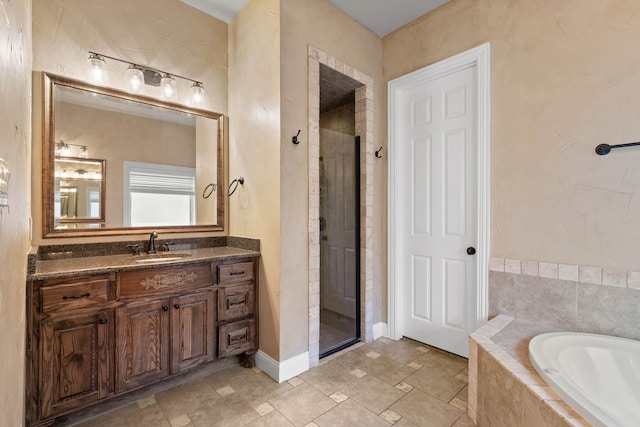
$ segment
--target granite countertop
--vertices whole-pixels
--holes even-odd
[[[232,259],[236,258],[259,257],[261,252],[229,246],[212,247],[181,250],[169,252],[159,252],[160,256],[168,256],[173,253],[178,254],[189,254],[189,256],[175,260],[165,260],[149,263],[134,263],[134,261],[151,255],[136,256],[129,254],[124,254],[41,260],[35,261],[35,272],[27,276],[27,280],[39,280],[93,274],[117,272],[129,270],[137,270],[162,267],[166,266],[187,265],[207,261]]]

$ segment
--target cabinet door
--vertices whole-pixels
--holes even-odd
[[[93,313],[71,316],[49,318],[41,322],[41,369],[40,396],[41,418],[57,415],[92,403],[107,396],[111,390],[110,380],[113,337],[113,310],[104,310]]]
[[[215,308],[213,292],[209,291],[204,293],[188,295],[171,299],[172,351],[172,374],[201,363],[213,360],[214,356],[214,343],[215,339],[214,330]]]
[[[118,309],[116,313],[117,334],[116,343],[116,391],[120,392],[136,388],[154,382],[168,374],[169,324],[169,300],[157,300],[138,304],[129,304]]]

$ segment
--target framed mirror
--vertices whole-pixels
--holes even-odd
[[[223,146],[224,136],[223,115],[99,86],[50,74],[43,73],[43,110],[44,114],[42,195],[43,199],[43,237],[70,237],[148,233],[153,230],[161,232],[222,231],[224,223]]]
[[[54,175],[55,182],[54,186],[54,219],[62,229],[66,223],[74,227],[100,228],[105,222],[105,187],[106,179],[105,160],[56,156],[55,160]]]

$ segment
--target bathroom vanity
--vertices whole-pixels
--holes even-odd
[[[27,425],[51,425],[56,417],[177,375],[209,362],[235,355],[251,355],[257,348],[258,251],[228,246],[217,246],[143,255],[120,254],[57,259],[59,251],[43,255],[44,259],[32,261],[27,284]]]

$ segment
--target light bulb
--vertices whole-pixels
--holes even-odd
[[[88,59],[88,79],[92,82],[98,84],[108,84],[108,75],[106,63],[104,59],[101,56],[94,53],[91,53]]]
[[[131,64],[127,70],[125,74],[125,85],[127,89],[130,93],[139,94],[143,94],[145,89],[144,75],[142,71],[137,65]]]
[[[161,86],[161,98],[167,100],[173,101],[177,101],[177,91],[176,82],[169,74],[165,74],[161,81],[160,88]]]
[[[207,95],[202,83],[196,82],[191,86],[192,94],[190,104],[193,107],[199,107],[203,108],[208,107]]]
[[[65,143],[61,142],[61,145],[60,152],[62,156],[69,156],[70,152],[70,146]]]

